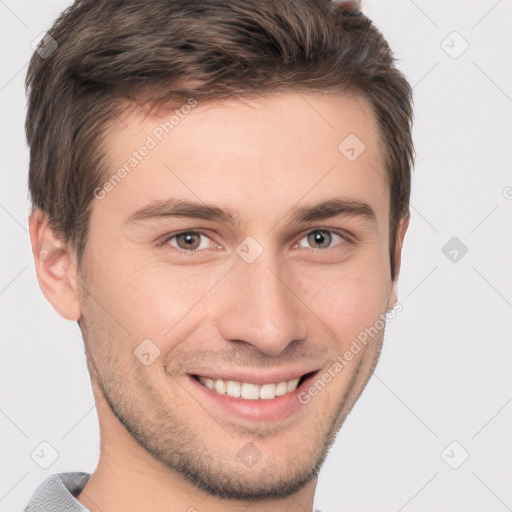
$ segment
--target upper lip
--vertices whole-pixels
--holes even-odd
[[[318,371],[318,368],[297,368],[266,370],[251,370],[253,371],[230,369],[222,370],[218,369],[199,369],[189,374],[215,380],[219,379],[226,381],[230,380],[234,381],[251,383],[260,385],[272,383],[277,383],[292,380],[303,376],[310,373]]]

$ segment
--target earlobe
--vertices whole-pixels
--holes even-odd
[[[79,320],[81,316],[79,296],[79,288],[77,267],[74,255],[62,241],[54,235],[53,231],[48,225],[47,215],[37,208],[29,217],[29,231],[37,279],[44,296],[63,318],[74,321]]]
[[[404,240],[409,224],[410,216],[402,218],[398,226],[397,230],[395,250],[395,276],[392,285],[392,289],[388,303],[388,311],[392,309],[396,304],[398,300],[398,281],[401,264],[401,257]]]

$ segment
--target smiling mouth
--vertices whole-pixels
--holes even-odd
[[[268,383],[260,385],[252,383],[229,380],[213,379],[197,375],[190,375],[208,389],[222,395],[226,395],[235,398],[239,398],[247,400],[269,400],[292,393],[307,379],[318,372],[314,371],[290,380],[273,383]]]

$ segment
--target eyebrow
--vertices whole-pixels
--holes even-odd
[[[230,208],[224,209],[217,206],[180,199],[167,199],[165,200],[158,200],[145,205],[129,216],[124,224],[132,224],[152,220],[170,217],[181,217],[214,221],[235,226],[238,216]],[[369,204],[358,201],[339,198],[332,198],[316,204],[291,208],[288,223],[303,223],[323,220],[340,216],[358,217],[371,222],[376,222],[376,214]]]

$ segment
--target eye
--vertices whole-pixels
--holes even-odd
[[[345,242],[349,242],[348,238],[330,230],[319,229],[315,229],[314,231],[309,232],[306,236],[302,238],[298,245],[302,247],[306,246],[301,242],[305,239],[312,249],[329,249],[334,248],[337,246],[332,247],[331,244],[334,236],[341,240],[340,246]]]
[[[223,247],[215,243],[214,246],[209,245],[208,241],[212,242],[211,238],[206,234],[200,231],[182,231],[182,232],[171,234],[165,237],[162,241],[158,243],[159,247],[171,246],[179,252],[185,254],[192,256],[204,253],[214,248],[220,249]],[[307,248],[303,241],[305,240],[311,250],[325,250],[334,249],[338,246],[351,241],[348,237],[331,230],[325,229],[316,229],[306,234],[294,247],[302,247]],[[337,238],[340,242],[332,247],[332,243]]]
[[[209,250],[208,242],[203,239],[212,240],[206,234],[199,231],[183,231],[185,232],[176,233],[168,236],[158,244],[162,247],[168,244],[175,248],[180,252],[192,254],[202,253]],[[216,248],[222,248],[218,244]]]

